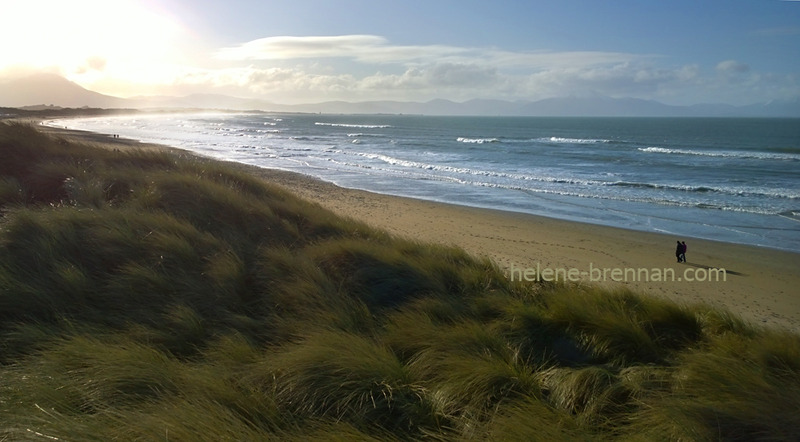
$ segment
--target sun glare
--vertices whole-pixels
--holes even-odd
[[[0,61],[0,70],[17,66],[30,68],[55,70],[71,79],[82,78],[89,80],[100,75],[105,71],[116,71],[125,66],[154,66],[169,62],[183,31],[179,23],[143,1],[125,0],[77,0],[73,1],[53,0],[12,0],[10,5],[3,6],[4,12],[0,17],[0,38],[4,42],[3,55]]]

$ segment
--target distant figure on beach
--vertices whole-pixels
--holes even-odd
[[[687,246],[685,242],[683,240],[681,243],[681,252],[680,259],[682,262],[686,262],[686,257],[685,255],[687,250]]]
[[[680,241],[676,241],[677,243],[676,251],[675,253],[677,260],[678,263],[682,262],[681,260],[681,256],[683,251],[683,247]]]

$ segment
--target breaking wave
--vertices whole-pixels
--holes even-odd
[[[558,137],[552,136],[554,137],[545,137],[536,139],[535,141],[548,143],[563,144],[588,144],[611,143],[613,140],[599,139],[594,139],[572,138]]]
[[[391,128],[391,125],[376,125],[360,124],[338,123],[315,122],[314,124],[320,126],[338,127],[351,128],[365,128],[369,129],[380,128]]]
[[[684,155],[728,158],[751,159],[781,160],[796,161],[800,161],[800,154],[794,154],[788,153],[784,154],[764,152],[738,151],[704,151],[685,149],[674,149],[658,147],[649,147],[645,148],[638,148],[639,151],[648,153]]]
[[[457,138],[457,142],[472,144],[476,144],[495,143],[501,141],[497,138],[474,138],[461,137]]]

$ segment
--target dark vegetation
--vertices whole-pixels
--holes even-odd
[[[67,117],[80,117],[138,113],[139,111],[135,109],[113,109],[91,108],[87,107],[79,108],[66,108],[50,105],[39,105],[35,106],[27,106],[23,108],[0,107],[0,119],[7,118],[44,118]]]
[[[731,314],[702,306],[684,307],[638,294],[581,286],[511,283],[493,263],[474,259],[459,249],[413,243],[334,215],[227,165],[170,151],[113,149],[51,138],[24,124],[0,124],[0,440],[359,440],[792,440],[800,436],[800,336],[750,326]]]

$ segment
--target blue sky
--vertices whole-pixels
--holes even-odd
[[[38,70],[57,72],[90,89],[121,96],[160,94],[218,93],[288,103],[340,100],[355,101],[381,99],[424,101],[440,97],[460,101],[476,98],[530,100],[569,95],[599,95],[653,99],[671,104],[718,102],[738,105],[800,96],[800,1],[758,0],[632,1],[505,1],[441,0],[371,1],[275,0],[271,1],[149,0],[4,0],[6,14],[0,18],[0,39],[18,43],[0,59],[0,77]],[[18,33],[37,28],[36,37],[20,40]]]

